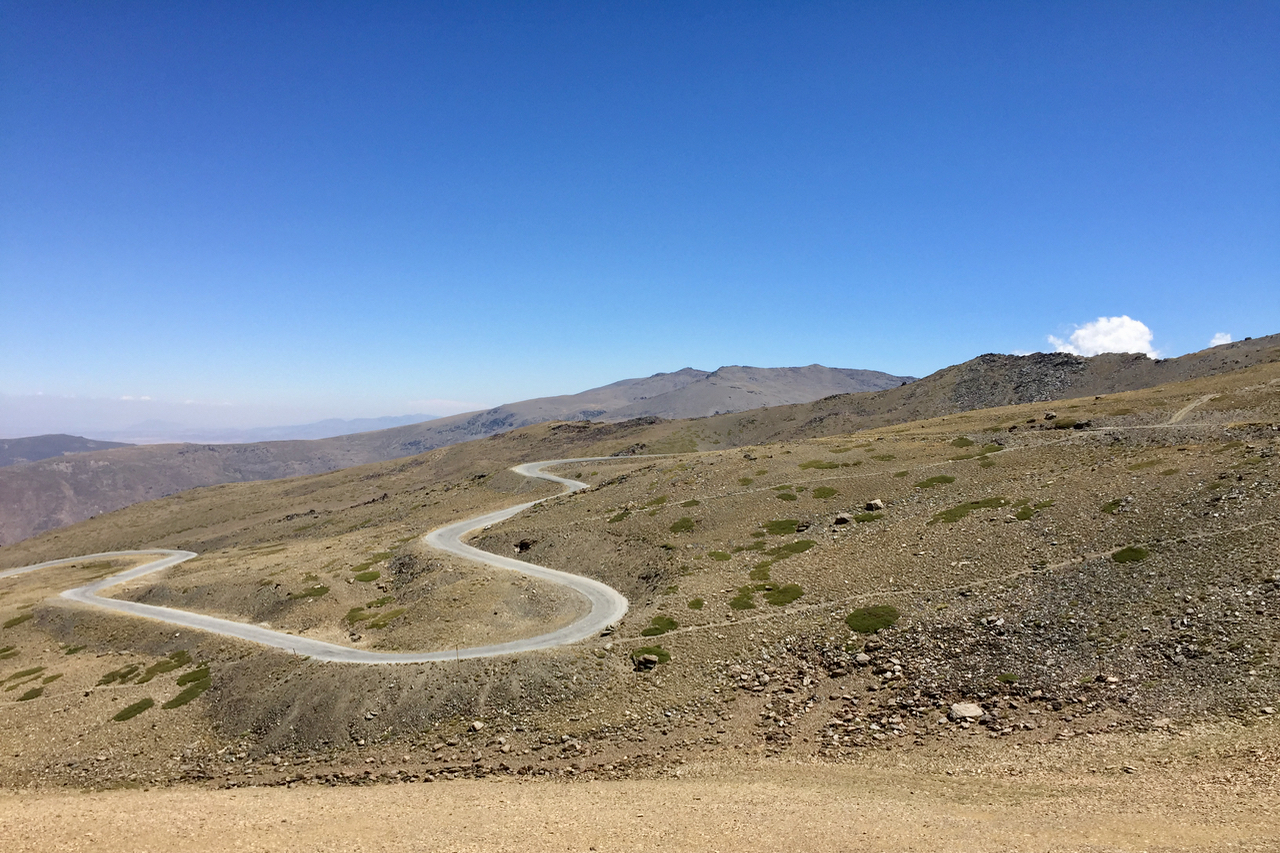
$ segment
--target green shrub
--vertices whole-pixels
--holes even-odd
[[[649,626],[642,630],[639,634],[646,637],[659,636],[678,627],[678,623],[673,619],[667,616],[659,615],[653,617]]]
[[[149,697],[140,700],[124,708],[111,718],[118,722],[126,721],[153,707],[155,701]]]
[[[393,620],[407,612],[405,608],[396,608],[379,614],[364,626],[368,629],[381,629],[386,627]]]
[[[736,596],[730,600],[729,605],[732,609],[736,610],[755,609],[754,596],[754,587],[750,586],[744,586],[739,589]]]
[[[770,488],[775,491],[788,491],[793,490],[793,486],[789,484],[779,485]]]
[[[174,709],[187,704],[209,689],[212,684],[207,677],[202,680],[194,681],[186,685],[183,690],[162,705],[162,709]]]
[[[938,485],[954,483],[956,478],[948,475],[939,475],[925,479],[915,484],[915,488],[931,488]]]
[[[687,608],[694,610],[702,610],[706,601],[700,597],[696,598],[692,599],[687,603]]]
[[[33,618],[33,613],[25,613],[9,619],[3,623],[3,628],[7,629],[15,627]]]
[[[1,683],[12,681],[19,681],[25,678],[42,673],[46,668],[43,666],[38,666],[18,671],[6,677]]]
[[[1115,514],[1117,511],[1124,503],[1123,499],[1115,499],[1105,503],[1100,507],[1100,511],[1107,514]]]
[[[951,446],[958,448],[964,448],[972,446],[976,443],[967,437],[959,437],[950,442]]]
[[[1119,550],[1112,555],[1112,560],[1118,563],[1124,563],[1143,561],[1149,554],[1147,550],[1139,546],[1129,546]]]
[[[19,652],[15,646],[6,646],[0,649],[0,660],[5,660],[17,656]]]
[[[798,519],[780,519],[767,522],[762,525],[764,529],[768,534],[775,535],[782,535],[790,533],[794,533],[799,523]]]
[[[166,673],[189,665],[191,661],[189,654],[184,650],[179,650],[147,668],[135,683],[144,684],[153,679],[156,675]]]
[[[136,663],[127,665],[104,675],[97,683],[98,686],[105,686],[114,683],[118,683],[122,684],[126,683],[141,669],[141,665]]]
[[[77,653],[81,651],[87,647],[84,645],[77,645],[73,646],[70,646],[66,648],[64,653],[67,655],[72,655]]]
[[[908,471],[902,470],[904,471],[898,471],[893,473],[892,476],[896,478],[904,478],[910,475]]]
[[[694,507],[700,505],[700,501],[696,499],[691,499],[681,503],[680,506],[686,508]]]
[[[890,461],[896,458],[893,454],[884,453],[886,454],[875,454],[870,457],[871,459],[879,461]]]
[[[802,553],[808,550],[816,545],[816,541],[804,539],[806,540],[799,540],[772,548],[764,552],[777,560],[785,559],[788,557]]]
[[[201,681],[208,681],[210,677],[209,671],[207,665],[203,665],[179,676],[176,680],[177,686],[182,686]]]
[[[988,468],[995,467],[996,464],[994,460],[991,459],[984,456],[980,459],[978,463],[979,467],[984,468]]]
[[[883,517],[883,513],[877,512],[863,512],[865,513],[856,514],[852,517],[856,523],[867,523],[877,521]]]
[[[695,526],[694,521],[689,517],[682,517],[670,525],[669,530],[673,533],[678,533],[689,532],[693,530]]]
[[[874,605],[857,609],[848,614],[845,619],[846,625],[855,633],[870,634],[875,633],[896,623],[900,617],[899,611],[893,605]]]
[[[754,482],[753,478],[747,477],[743,477],[738,480],[738,484],[743,487],[750,486]]]
[[[38,698],[44,693],[44,686],[38,686],[28,690],[18,697],[16,701],[29,701]]]
[[[794,494],[789,492],[780,492],[775,496],[779,499],[785,501],[796,501],[798,497]]]
[[[819,460],[809,460],[799,464],[799,469],[812,469],[825,470],[836,469],[841,466],[838,462]]]
[[[756,581],[770,581],[770,568],[773,564],[773,560],[768,560],[757,564],[749,573],[749,579]]]
[[[1012,684],[1016,683],[1020,680],[1018,676],[1012,673],[1007,673],[1007,672],[999,675],[997,680],[1002,683],[1007,684]]]
[[[668,498],[666,495],[656,497],[645,504],[645,506],[651,507],[662,506],[667,502]]]
[[[668,663],[671,659],[671,654],[660,646],[645,646],[634,649],[631,653],[632,661],[636,660],[645,655],[652,655],[658,658],[660,664]]]
[[[763,592],[763,598],[770,604],[776,606],[783,606],[794,601],[803,595],[803,589],[798,585],[793,583],[784,585],[775,589]]]
[[[721,551],[711,551],[706,554],[710,559],[718,561],[727,561],[731,558],[729,553]]]
[[[380,578],[380,571],[374,570],[359,572],[353,576],[355,581],[366,582],[371,582]]]
[[[608,519],[606,523],[615,523],[623,520],[630,516],[630,511],[626,509],[623,509]]]
[[[301,591],[289,593],[287,597],[290,599],[316,598],[326,595],[329,591],[328,586],[318,585]]]
[[[927,524],[931,525],[939,522],[952,523],[959,521],[972,512],[981,509],[999,508],[1008,505],[1008,500],[1003,497],[994,497],[975,501],[967,502],[937,513]]]
[[[831,487],[825,486],[821,486],[813,489],[812,494],[814,498],[826,500],[839,494],[837,490]]]

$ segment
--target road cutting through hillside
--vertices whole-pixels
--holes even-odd
[[[234,638],[324,661],[365,664],[420,663],[510,655],[567,645],[595,636],[621,619],[628,610],[628,600],[615,589],[592,579],[489,553],[462,541],[469,534],[510,518],[549,498],[542,498],[454,523],[432,531],[424,537],[427,545],[487,566],[519,572],[573,589],[589,601],[590,611],[580,619],[557,630],[532,637],[488,645],[418,653],[380,653],[310,639],[231,620],[176,609],[111,598],[100,594],[109,588],[168,568],[197,556],[194,552],[161,549],[109,552],[55,560],[29,566],[0,571],[0,579],[79,561],[153,555],[159,559],[60,593],[63,598],[90,606]],[[510,470],[527,477],[549,481],[565,486],[560,496],[591,487],[585,483],[547,473],[542,469],[553,465],[620,460],[617,456],[537,461],[516,466]]]

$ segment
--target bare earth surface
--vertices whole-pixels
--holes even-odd
[[[151,791],[0,793],[0,844],[8,851],[216,851],[239,850],[341,851],[438,850],[461,851],[771,851],[794,850],[823,851],[1116,851],[1273,850],[1280,836],[1279,804],[1275,786],[1224,786],[1203,778],[1133,775],[1085,778],[1063,773],[1028,779],[961,777],[896,770],[819,766],[692,770],[691,778],[610,782],[466,781],[344,789],[311,788],[221,791],[183,788]]]

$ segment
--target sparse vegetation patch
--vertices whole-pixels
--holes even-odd
[[[812,496],[818,499],[828,499],[839,494],[837,490],[831,487],[825,486],[820,486],[813,489]]]
[[[775,496],[779,499],[785,501],[793,501],[797,500],[797,496],[795,494],[788,492],[780,492]]]
[[[1119,550],[1112,555],[1112,560],[1117,563],[1123,563],[1138,562],[1143,560],[1148,556],[1149,552],[1144,548],[1137,546],[1129,546]]]
[[[856,514],[852,517],[856,523],[867,523],[876,521],[883,518],[883,513],[877,512],[865,512],[863,513]]]
[[[148,697],[140,700],[126,707],[113,716],[113,720],[119,722],[126,721],[135,717],[154,706],[154,700]]]
[[[964,518],[972,512],[981,509],[999,508],[1008,505],[1008,500],[1002,497],[994,497],[975,501],[967,502],[935,514],[928,524],[934,524],[939,522],[954,523]]]
[[[700,597],[693,598],[687,604],[687,608],[694,610],[702,610],[705,603],[704,599]]]
[[[34,616],[30,613],[26,613],[15,617],[11,618],[3,623],[3,628],[7,629],[15,627],[29,620]]]
[[[854,610],[846,616],[845,623],[854,632],[864,634],[873,634],[896,623],[900,617],[899,611],[893,605],[874,605]]]
[[[673,533],[680,533],[689,532],[693,530],[695,526],[693,519],[689,517],[682,517],[670,525],[669,530]]]
[[[803,589],[797,584],[791,583],[769,590],[763,591],[763,598],[770,604],[776,606],[783,606],[796,600],[803,595]]]
[[[812,469],[825,470],[836,469],[840,467],[840,463],[831,461],[817,460],[810,460],[799,464],[799,468],[804,469]]]
[[[641,636],[649,637],[662,635],[678,627],[678,623],[673,619],[667,616],[661,615],[653,617],[649,626],[645,628],[640,632]]]
[[[671,659],[671,654],[660,646],[645,646],[634,649],[631,653],[631,657],[633,661],[638,659],[646,655],[652,655],[657,658],[660,664],[668,663]]]
[[[954,483],[956,478],[948,475],[939,475],[925,479],[915,484],[915,488],[931,488],[938,485]]]
[[[816,541],[804,539],[778,546],[765,552],[776,560],[786,559],[788,557],[805,552],[816,545]]]

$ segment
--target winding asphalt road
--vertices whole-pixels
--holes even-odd
[[[617,622],[628,611],[627,599],[611,587],[588,578],[489,553],[466,544],[462,540],[472,532],[508,519],[548,498],[544,498],[460,521],[428,533],[424,539],[430,546],[491,567],[511,570],[567,586],[587,598],[591,610],[578,620],[555,631],[524,639],[488,645],[423,653],[378,653],[301,637],[235,621],[175,609],[122,600],[99,595],[108,588],[162,570],[197,556],[194,552],[161,549],[109,552],[49,561],[35,565],[0,571],[0,579],[54,566],[94,559],[155,555],[159,559],[61,593],[61,597],[95,607],[247,641],[320,660],[364,664],[419,663],[509,655],[566,645],[591,637]],[[618,457],[592,457],[527,463],[512,468],[517,474],[565,485],[564,494],[588,488],[589,484],[543,472],[547,466],[587,462],[618,461]]]

